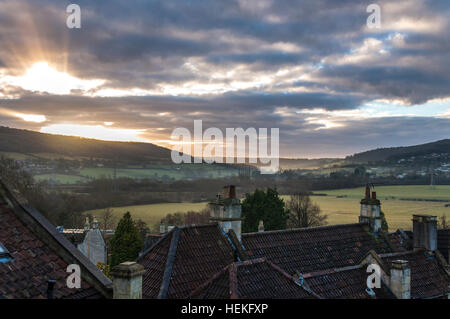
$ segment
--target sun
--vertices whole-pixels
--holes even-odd
[[[29,91],[42,92],[62,95],[69,94],[74,90],[88,91],[97,87],[103,84],[105,80],[84,80],[73,76],[65,72],[62,72],[52,67],[45,60],[34,64],[29,68],[23,76],[13,77],[10,79],[11,84],[18,86]]]

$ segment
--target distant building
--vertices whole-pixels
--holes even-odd
[[[107,263],[107,248],[106,244],[104,240],[104,235],[110,236],[114,232],[112,231],[100,230],[98,222],[96,218],[94,217],[92,224],[89,222],[89,218],[86,216],[86,221],[83,229],[63,229],[62,227],[58,227],[58,230],[64,234],[95,266],[100,262],[103,263]]]

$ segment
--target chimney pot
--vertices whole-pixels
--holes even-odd
[[[235,199],[236,197],[236,190],[234,185],[230,185],[228,186],[224,186],[223,191],[223,198],[228,199]]]
[[[390,288],[396,297],[400,299],[411,299],[411,273],[410,269],[409,262],[405,260],[394,260],[391,265],[390,278]]]
[[[370,199],[370,189],[369,185],[366,185],[365,196],[366,199]]]
[[[264,225],[263,220],[260,220],[259,223],[258,228],[258,232],[264,232]]]
[[[114,267],[111,272],[111,276],[113,277],[113,299],[142,299],[142,277],[145,272],[145,270],[143,266],[135,262],[124,262]]]
[[[54,288],[56,281],[54,280],[48,280],[47,283],[47,299],[53,299],[54,293]]]

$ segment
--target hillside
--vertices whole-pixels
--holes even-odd
[[[68,136],[48,134],[5,127],[0,127],[0,152],[5,152],[25,154],[33,154],[46,153],[69,157],[77,157],[111,159],[127,162],[140,162],[167,163],[171,162],[170,150],[149,143],[127,142],[114,142]]]
[[[355,163],[362,163],[382,161],[389,160],[398,160],[402,158],[413,157],[413,156],[417,157],[429,155],[434,153],[437,154],[450,154],[450,139],[447,139],[438,141],[419,145],[404,147],[382,148],[354,154],[354,155],[346,157],[347,161]]]

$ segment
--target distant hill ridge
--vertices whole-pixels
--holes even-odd
[[[407,157],[428,155],[434,153],[439,154],[446,153],[450,153],[450,139],[446,139],[433,142],[419,145],[403,147],[381,148],[355,154],[351,156],[347,156],[345,159],[352,162],[364,162],[375,161],[392,160],[396,160]]]
[[[0,152],[7,152],[25,154],[48,153],[61,155],[69,157],[79,157],[109,159],[117,161],[156,163],[160,164],[171,163],[171,150],[149,143],[107,141],[61,135],[57,135],[0,126]],[[450,138],[438,141],[419,145],[403,147],[380,148],[359,153],[346,157],[345,160],[349,162],[361,163],[400,159],[405,157],[418,156],[434,153],[450,153]],[[318,159],[286,159],[280,158],[281,167],[290,168],[309,168],[329,164],[343,159],[328,158]]]
[[[171,162],[170,150],[150,143],[107,141],[69,136],[48,134],[27,130],[17,129],[0,126],[0,152],[9,152],[25,154],[46,153],[58,154],[70,157],[83,157],[92,158],[113,159],[119,161],[123,161],[163,163],[167,163]]]

